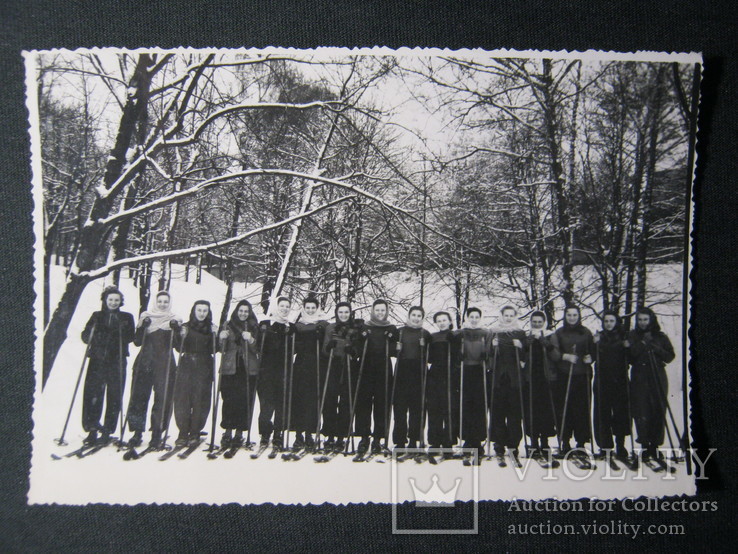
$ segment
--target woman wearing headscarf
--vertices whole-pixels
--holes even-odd
[[[221,427],[224,431],[221,441],[221,448],[240,446],[243,442],[243,433],[251,428],[251,419],[253,412],[253,405],[256,395],[257,376],[259,372],[259,323],[248,300],[241,300],[234,308],[226,325],[219,336],[222,355],[220,369],[220,392],[222,399]]]
[[[134,338],[134,319],[132,314],[119,310],[124,301],[123,294],[114,285],[105,288],[101,296],[101,310],[94,312],[88,321],[82,333],[82,341],[89,346],[89,362],[84,386],[82,420],[83,428],[88,434],[85,440],[86,445],[98,442],[98,432],[102,432],[101,443],[107,443],[116,427],[120,413],[128,352],[128,345]],[[106,407],[103,426],[99,423],[102,416],[103,401]]]
[[[160,447],[161,435],[164,421],[169,419],[171,415],[175,367],[174,356],[172,350],[182,322],[171,310],[171,295],[165,291],[159,291],[156,296],[154,308],[141,313],[135,332],[134,344],[141,348],[133,364],[133,384],[127,415],[129,428],[134,433],[128,443],[131,448],[142,444],[142,435],[145,430],[148,405],[152,390],[155,391],[150,423],[151,435],[150,447],[155,448]]]
[[[355,364],[352,364],[349,376],[349,365],[355,357],[355,343],[358,339],[359,333],[355,327],[353,313],[349,302],[339,302],[335,308],[335,321],[326,328],[323,347],[324,353],[329,356],[330,366],[330,373],[327,377],[327,386],[322,415],[322,434],[328,438],[324,444],[324,450],[339,452],[344,449],[344,439],[349,428],[350,418],[350,396],[355,385],[357,374]]]
[[[546,458],[549,452],[548,438],[555,436],[556,415],[553,399],[553,391],[556,374],[548,357],[548,352],[551,347],[550,337],[546,332],[547,317],[543,311],[534,311],[530,317],[530,329],[526,338],[525,385],[523,398],[528,427],[527,432],[530,438],[534,456],[540,455]]]
[[[296,433],[293,449],[298,450],[304,447],[311,449],[315,446],[313,437],[318,421],[319,398],[326,368],[322,348],[324,333],[328,324],[319,312],[319,304],[317,298],[308,296],[303,302],[302,309],[295,324],[295,352],[292,401],[290,412],[290,429]]]
[[[397,362],[395,374],[393,411],[394,418],[393,441],[397,447],[417,448],[417,444],[424,432],[422,425],[424,415],[422,411],[423,393],[422,384],[427,372],[427,348],[430,341],[430,333],[423,328],[424,310],[421,306],[414,306],[409,309],[406,323],[399,331]]]
[[[500,320],[492,330],[491,350],[489,354],[491,362],[488,366],[488,375],[487,380],[489,404],[491,413],[490,437],[494,445],[495,455],[503,456],[506,448],[510,450],[512,455],[517,457],[519,445],[523,431],[521,426],[523,413],[521,386],[522,370],[519,363],[525,359],[524,344],[526,335],[519,326],[517,309],[508,303],[500,309]]]
[[[594,340],[596,351],[596,370],[594,384],[594,434],[599,447],[604,450],[611,450],[615,447],[617,457],[624,460],[629,457],[625,447],[625,439],[630,433],[630,420],[628,402],[628,353],[626,336],[619,315],[611,310],[605,310],[602,315],[602,330],[595,335]]]
[[[551,336],[551,359],[555,362],[556,380],[556,393],[558,420],[563,428],[559,429],[561,435],[560,454],[566,454],[570,449],[570,441],[573,435],[579,449],[584,449],[586,443],[592,440],[590,434],[589,405],[591,386],[591,364],[593,360],[594,346],[592,333],[581,322],[581,310],[575,306],[568,306],[565,310],[563,324]]]
[[[640,308],[636,314],[636,327],[628,334],[629,352],[629,359],[631,366],[631,387],[632,415],[634,419],[637,433],[637,439],[644,449],[643,456],[645,460],[658,458],[658,447],[663,443],[665,430],[665,413],[667,402],[668,382],[665,366],[675,358],[673,347],[668,337],[662,332],[654,312],[648,308]]]
[[[198,300],[193,305],[187,322],[182,326],[179,341],[175,340],[175,347],[181,354],[180,362],[177,370],[174,397],[174,413],[179,435],[175,445],[180,446],[197,444],[200,440],[200,432],[204,428],[209,414],[211,401],[211,389],[213,378],[213,359],[216,347],[217,327],[213,324],[210,303],[204,300]]]

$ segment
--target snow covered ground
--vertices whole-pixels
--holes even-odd
[[[108,283],[101,279],[87,286],[43,394],[40,390],[40,360],[36,360],[39,387],[35,398],[33,451],[29,499],[31,503],[85,504],[90,503],[283,503],[333,503],[414,501],[409,479],[415,479],[419,489],[427,490],[435,473],[443,491],[451,488],[457,478],[463,480],[456,499],[474,499],[476,487],[479,499],[612,498],[647,495],[651,496],[695,494],[694,478],[687,475],[684,464],[678,465],[676,475],[657,475],[644,468],[641,473],[610,472],[606,464],[600,461],[596,470],[586,475],[569,464],[550,473],[533,463],[516,472],[512,467],[500,468],[492,461],[484,462],[478,471],[451,460],[436,466],[406,462],[402,464],[369,462],[359,464],[341,456],[326,464],[316,464],[310,455],[297,462],[250,458],[247,452],[241,452],[233,459],[208,460],[204,452],[195,452],[186,460],[174,458],[162,463],[154,453],[137,461],[125,461],[115,447],[109,447],[86,459],[68,458],[52,461],[52,454],[63,454],[79,447],[85,435],[81,427],[81,386],[67,432],[68,447],[60,447],[53,442],[61,432],[84,351],[79,335],[91,312],[99,308],[101,289]],[[677,358],[668,366],[670,402],[679,428],[682,424],[681,361],[681,303],[677,301],[659,306],[660,322],[676,348]],[[204,270],[200,286],[177,277],[172,283],[173,310],[186,319],[193,302],[199,298],[210,300],[217,320],[223,304],[226,286]],[[425,305],[429,314],[452,305],[452,290],[437,282],[426,283]],[[682,266],[661,266],[650,275],[658,290],[681,290]],[[488,294],[472,300],[485,311],[487,324],[492,323],[502,297]],[[398,295],[411,298],[418,286],[417,277],[398,274],[395,280]],[[127,300],[123,309],[138,314],[138,294],[131,281],[123,278],[120,286]],[[246,297],[255,304],[260,291],[258,284],[234,286],[233,304]],[[54,307],[63,286],[64,269],[53,266],[51,303]],[[138,349],[131,345],[125,403],[130,390],[130,367]],[[174,276],[183,277],[183,268],[175,267]],[[591,320],[584,321],[594,330],[596,324]],[[394,315],[402,320],[403,313]]]

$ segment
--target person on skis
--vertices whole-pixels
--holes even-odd
[[[370,448],[370,436],[372,437],[371,448],[376,454],[382,450],[382,441],[386,436],[389,412],[393,377],[391,357],[397,354],[398,328],[388,320],[389,310],[388,303],[382,299],[378,299],[373,302],[370,318],[365,327],[368,340],[362,378],[357,394],[357,401],[355,421],[355,433],[361,437],[356,453],[362,455]]]
[[[98,442],[109,443],[111,434],[115,431],[121,410],[129,343],[133,341],[135,329],[133,314],[119,310],[124,302],[123,294],[114,285],[104,288],[101,297],[101,309],[93,313],[84,328],[81,335],[82,341],[89,346],[89,363],[84,385],[83,398],[82,423],[84,431],[88,433],[84,444],[92,445]],[[102,426],[100,422],[105,402],[105,416]]]
[[[158,448],[161,444],[161,436],[163,429],[163,422],[170,419],[173,400],[174,374],[176,369],[173,351],[175,340],[178,340],[182,320],[171,311],[171,295],[166,291],[158,291],[153,309],[142,312],[139,318],[133,343],[140,348],[133,365],[133,384],[127,413],[128,425],[134,436],[128,441],[129,448],[142,445],[149,400],[153,389],[154,399],[150,421],[151,436],[149,447]]]
[[[243,433],[250,429],[256,392],[257,380],[260,367],[259,336],[259,324],[250,302],[242,300],[234,308],[226,325],[219,335],[219,349],[222,354],[220,368],[220,392],[222,400],[221,427],[224,431],[221,440],[221,448],[228,448],[242,445],[244,440]]]
[[[476,307],[471,307],[466,311],[464,327],[459,331],[461,353],[460,380],[460,412],[459,416],[460,436],[464,448],[478,449],[478,462],[484,454],[482,443],[486,438],[487,432],[487,418],[484,381],[485,377],[484,373],[488,359],[489,339],[489,332],[481,326],[482,311]]]
[[[643,449],[642,456],[644,460],[662,459],[658,449],[664,440],[665,428],[665,415],[667,403],[668,381],[665,366],[675,359],[675,353],[669,339],[661,329],[654,312],[650,308],[640,307],[636,313],[636,326],[628,335],[629,350],[628,354],[631,367],[631,391],[632,413],[637,434],[637,440]]]

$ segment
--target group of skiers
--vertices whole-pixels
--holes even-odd
[[[260,447],[297,451],[348,452],[350,439],[358,437],[357,457],[389,451],[390,437],[394,447],[451,449],[459,444],[484,456],[484,445],[491,446],[499,460],[506,452],[516,457],[524,434],[529,457],[540,459],[566,455],[572,448],[584,450],[587,443],[624,460],[631,458],[624,444],[634,422],[644,461],[658,458],[657,449],[663,443],[668,403],[665,365],[674,359],[674,351],[651,309],[641,307],[635,315],[635,328],[627,333],[617,312],[602,313],[602,329],[594,334],[582,324],[579,307],[567,306],[562,324],[551,333],[544,311],[531,312],[527,332],[520,327],[518,310],[511,304],[502,307],[496,327],[483,328],[480,308],[467,309],[462,329],[454,330],[451,314],[444,311],[433,314],[434,334],[424,328],[425,312],[421,306],[410,307],[405,325],[399,328],[390,322],[388,301],[374,300],[369,320],[356,319],[349,302],[338,302],[332,323],[320,318],[318,299],[307,297],[293,323],[291,300],[280,296],[273,305],[271,319],[259,322],[249,301],[239,301],[222,329],[213,324],[210,304],[203,300],[195,302],[185,323],[173,313],[169,292],[158,292],[153,309],[142,312],[136,324],[132,315],[121,311],[124,296],[113,286],[102,292],[102,310],[93,313],[82,334],[89,359],[83,399],[83,424],[89,445],[108,441],[123,418],[121,414],[129,342],[141,347],[133,365],[130,396],[125,423],[132,434],[127,446],[134,448],[142,444],[152,389],[149,449],[160,449],[166,440],[172,410],[178,431],[176,447],[199,445],[213,399],[220,401],[221,449],[239,447],[250,433],[258,395]],[[559,449],[552,451],[548,441],[556,436]],[[107,408],[101,425],[103,402]],[[215,354],[222,353],[218,367]]]

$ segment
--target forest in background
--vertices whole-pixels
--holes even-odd
[[[227,283],[226,307],[235,282],[259,282],[262,310],[278,293],[299,300],[312,293],[325,308],[345,299],[360,305],[380,296],[394,300],[386,277],[401,270],[419,279],[418,305],[424,302],[426,275],[453,289],[458,318],[469,304],[471,292],[490,283],[525,301],[523,310],[544,309],[552,325],[565,302],[596,312],[612,307],[629,318],[638,305],[657,305],[682,295],[681,283],[666,291],[647,278],[654,266],[683,262],[686,250],[687,192],[691,177],[691,141],[696,126],[699,67],[675,63],[522,58],[331,55],[314,52],[266,53],[213,52],[133,53],[104,51],[80,53],[52,52],[38,54],[35,60],[43,178],[44,332],[44,382],[48,376],[85,286],[103,277],[117,283],[122,271],[135,280],[143,310],[153,291],[170,287],[172,263],[184,265],[188,278],[198,282],[203,267]],[[50,266],[66,267],[66,280],[57,303],[49,305]]]

